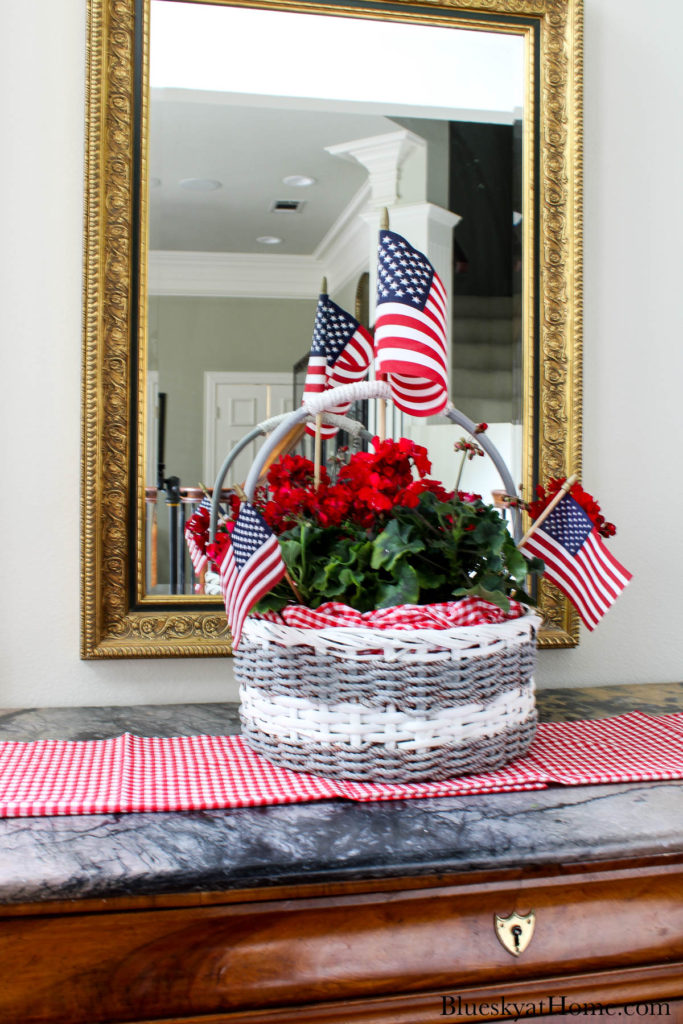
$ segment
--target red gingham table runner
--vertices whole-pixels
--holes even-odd
[[[0,742],[0,815],[7,817],[248,807],[336,798],[371,801],[544,789],[551,784],[575,785],[683,778],[683,712],[657,718],[636,711],[608,720],[539,724],[537,736],[526,756],[491,774],[466,776],[444,782],[401,784],[359,783],[325,779],[276,767],[250,750],[239,736],[199,736],[164,738],[147,738],[126,734],[108,740]]]

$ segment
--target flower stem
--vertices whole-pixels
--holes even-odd
[[[463,451],[458,472],[455,484],[455,492],[456,498],[459,491],[461,479],[467,455],[467,451]]]

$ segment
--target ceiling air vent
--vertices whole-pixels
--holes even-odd
[[[275,200],[270,207],[270,212],[295,213],[301,211],[305,205],[305,201],[285,199]]]

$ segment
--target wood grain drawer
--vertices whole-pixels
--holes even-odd
[[[385,886],[359,883],[315,894],[314,887],[273,897],[273,890],[208,897],[188,897],[185,906],[173,905],[174,900],[144,900],[50,913],[47,906],[26,912],[7,910],[0,928],[0,1020],[20,1024],[35,1022],[82,1024],[97,1021],[240,1019],[242,1014],[268,1008],[267,1020],[313,1020],[311,1005],[327,1006],[331,1015],[320,1020],[442,1020],[433,993],[488,992],[501,986],[515,992],[578,978],[586,989],[588,977],[635,978],[633,996],[644,990],[641,979],[658,977],[668,996],[683,994],[683,865],[677,862],[554,872],[526,878],[485,876],[455,879],[437,886],[416,878]],[[494,931],[493,915],[534,909],[537,923],[532,941],[523,955],[515,959],[500,945]],[[334,1005],[366,1006],[402,997],[415,1004],[415,1017],[358,1016],[334,1017]],[[417,1006],[433,1006],[433,1016],[421,1016]]]

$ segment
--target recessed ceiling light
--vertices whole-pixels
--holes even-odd
[[[179,184],[182,188],[193,191],[206,192],[216,190],[222,187],[222,183],[218,180],[201,178],[189,178],[180,180]]]
[[[315,184],[316,180],[315,178],[305,175],[295,174],[283,178],[282,181],[285,185],[293,187],[307,187]]]
[[[267,235],[265,236],[261,236],[256,239],[257,242],[262,244],[269,245],[275,245],[279,244],[283,241],[282,238],[275,236]]]

